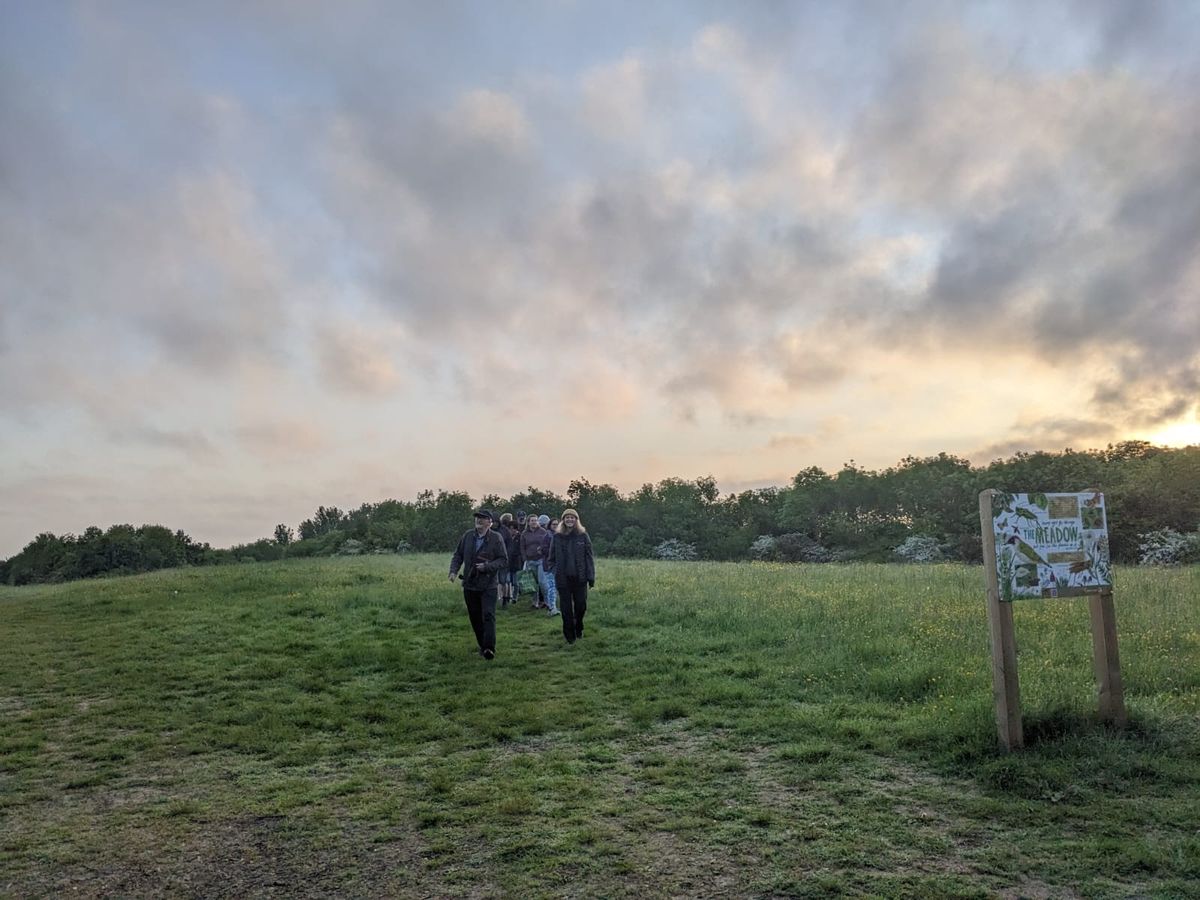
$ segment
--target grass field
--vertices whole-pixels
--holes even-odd
[[[1028,750],[1007,756],[996,751],[982,573],[968,566],[791,566],[601,561],[583,640],[568,648],[554,620],[522,606],[498,612],[498,658],[490,664],[477,657],[459,590],[445,581],[446,555],[290,562],[185,570],[51,587],[0,590],[0,892],[8,895],[347,896],[687,896],[1200,896],[1200,570],[1119,570],[1116,585],[1120,649],[1131,724],[1122,734],[1096,724],[1086,601],[1026,602],[1015,607]]]

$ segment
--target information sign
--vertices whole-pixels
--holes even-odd
[[[996,552],[996,568],[1001,600],[1066,597],[1103,593],[1111,590],[1111,571],[1104,495],[1098,492],[1078,493],[991,493],[992,521]]]
[[[999,741],[1009,751],[1024,746],[1012,599],[1024,598],[1088,596],[1093,648],[1093,661],[1099,692],[1100,717],[1121,728],[1127,720],[1121,679],[1104,498],[1102,492],[1011,493],[985,489],[978,497],[992,654],[993,688]]]

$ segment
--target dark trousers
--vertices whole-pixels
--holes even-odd
[[[472,590],[464,588],[464,597],[471,624],[481,650],[488,649],[495,650],[495,623],[496,591],[494,587],[484,590]]]
[[[559,609],[561,614],[564,636],[568,642],[572,643],[583,634],[583,620],[587,607],[587,596],[588,586],[585,580],[569,576],[563,577],[556,577],[556,583],[559,599]]]

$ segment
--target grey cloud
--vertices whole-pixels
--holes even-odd
[[[1020,422],[1015,425],[1009,438],[978,449],[968,455],[973,459],[981,462],[1009,456],[1019,452],[1073,448],[1078,450],[1093,448],[1120,438],[1123,432],[1112,421],[1084,418],[1048,418],[1032,421]]]
[[[1101,380],[1093,393],[1093,402],[1098,410],[1124,422],[1141,427],[1159,425],[1180,417],[1189,412],[1198,413],[1200,409],[1197,399],[1200,395],[1200,364],[1188,360],[1157,365],[1144,358],[1138,358],[1120,367],[1117,375]]]
[[[121,429],[115,428],[108,430],[108,437],[118,443],[129,443],[181,452],[187,458],[198,461],[211,461],[220,457],[220,452],[207,435],[200,431],[192,429],[178,430],[161,428],[153,425],[143,424]]]
[[[761,415],[746,405],[736,377],[755,369],[779,379],[799,396],[837,383],[876,342],[956,340],[997,324],[1045,359],[1116,342],[1130,399],[1156,385],[1176,407],[1196,367],[1195,260],[1200,226],[1195,105],[1176,87],[1102,69],[1062,73],[1044,60],[1024,59],[1010,36],[984,40],[957,3],[936,3],[901,12],[868,2],[820,17],[804,6],[721,14],[749,41],[741,75],[699,68],[689,53],[705,14],[660,44],[643,47],[645,115],[655,140],[616,151],[567,112],[585,99],[585,77],[513,55],[490,69],[470,56],[506,54],[468,6],[362,5],[334,15],[318,6],[227,5],[220,15],[263,47],[260,63],[274,81],[296,72],[318,86],[310,108],[233,99],[234,111],[193,84],[171,49],[213,22],[206,11],[158,9],[113,25],[90,21],[80,75],[57,87],[115,123],[106,154],[92,153],[70,110],[55,108],[51,88],[0,78],[0,138],[0,244],[14,248],[0,263],[0,287],[20,287],[20,312],[0,321],[0,338],[34,330],[34,306],[54,305],[46,334],[90,309],[100,336],[134,328],[171,364],[197,373],[228,372],[245,359],[280,356],[299,284],[348,282],[426,341],[446,342],[448,357],[476,345],[602,348],[621,332],[656,336],[656,347],[631,363],[668,403],[690,411],[707,398],[735,417]],[[1098,50],[1137,62],[1176,20],[1124,27],[1131,5],[1054,6],[1039,22],[1072,17]],[[923,231],[943,245],[927,292],[915,298],[889,275],[860,266],[878,232]],[[327,338],[311,359],[328,384],[366,393],[390,390],[394,374],[374,349]],[[813,28],[836,47],[851,34],[873,49],[869,60],[833,58],[855,77],[822,75],[825,92],[789,86],[787,64]],[[748,85],[762,85],[776,120],[712,131],[712,89],[726,106]],[[834,171],[822,194],[780,162],[812,147]],[[782,331],[831,345],[824,354],[779,352]],[[491,370],[451,360],[429,370],[457,372],[471,391]],[[1120,388],[1106,384],[1097,395],[1098,408],[1120,411]],[[115,82],[105,78],[125,57],[138,62]],[[280,194],[305,194],[296,219]],[[711,199],[718,183],[728,190],[726,207]]]
[[[928,296],[927,308],[936,311],[939,318],[970,325],[1002,321],[1006,307],[1019,292],[1037,281],[1039,261],[1055,256],[1059,225],[1045,216],[1029,215],[1034,210],[1012,207],[985,221],[963,220],[948,238],[937,266]]]
[[[197,311],[176,311],[143,317],[146,331],[157,339],[169,359],[209,372],[225,371],[238,359],[239,346],[228,324],[214,317],[224,317],[220,306],[215,306],[206,316]]]
[[[807,389],[832,385],[842,380],[850,372],[848,363],[825,351],[815,350],[792,351],[785,354],[783,364],[779,366],[779,370],[789,387]]]
[[[1068,7],[1076,22],[1093,23],[1097,39],[1096,63],[1107,66],[1131,65],[1170,77],[1185,72],[1195,76],[1198,67],[1194,51],[1196,38],[1200,35],[1200,10],[1193,3],[1148,3],[1137,0],[1073,0]]]
[[[1066,75],[1007,68],[963,35],[939,30],[927,38],[934,52],[904,56],[862,123],[853,154],[862,171],[874,173],[873,189],[939,220],[941,251],[929,288],[913,316],[889,321],[889,328],[952,337],[981,330],[1056,365],[1078,365],[1084,378],[1100,384],[1094,409],[1126,427],[1161,420],[1187,408],[1200,358],[1200,306],[1193,301],[1200,288],[1200,171],[1194,149],[1200,136],[1200,104],[1160,84],[1098,70]],[[1110,382],[1085,363],[1103,353],[1120,369],[1119,380]],[[1156,405],[1145,401],[1152,392],[1164,394]]]
[[[70,66],[50,73],[4,72],[0,79],[0,285],[7,331],[47,360],[32,369],[30,356],[7,355],[2,361],[6,383],[36,382],[29,392],[40,404],[79,405],[81,379],[114,384],[145,367],[126,363],[153,353],[160,380],[175,380],[184,391],[246,359],[279,358],[279,340],[286,324],[281,299],[287,288],[271,234],[251,192],[237,185],[247,158],[228,143],[228,105],[191,83],[181,62],[146,26],[160,17],[92,16],[88,4],[72,9],[79,52]],[[38,371],[47,363],[72,375],[47,384]]]

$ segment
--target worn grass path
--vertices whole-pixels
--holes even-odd
[[[0,592],[0,895],[509,897],[822,896],[1200,897],[1200,570],[1117,572],[1117,608],[1131,728],[1118,735],[1095,724],[1086,601],[1030,602],[1015,609],[1029,750],[1007,757],[995,751],[981,571],[967,566],[781,566],[602,561],[583,641],[568,649],[554,621],[521,606],[499,612],[499,657],[489,664],[476,657],[459,591],[445,581],[441,556],[302,561],[163,572],[147,576]]]

